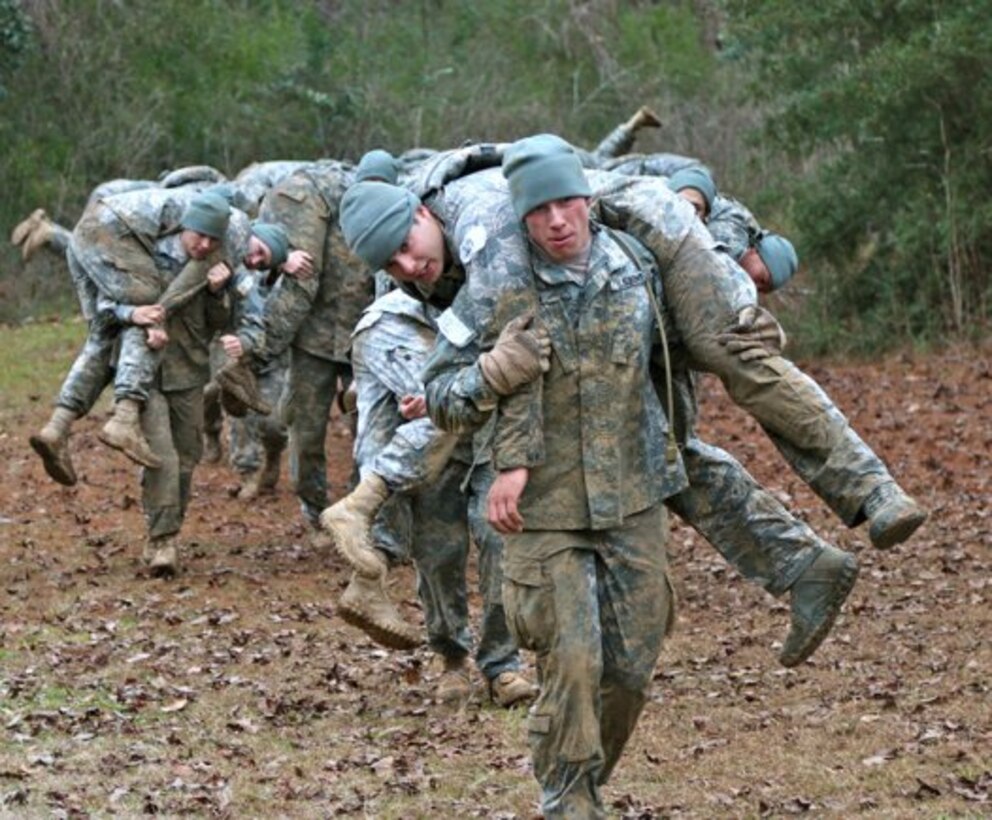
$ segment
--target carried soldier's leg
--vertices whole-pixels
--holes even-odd
[[[817,536],[808,525],[792,516],[784,506],[754,480],[731,455],[696,438],[690,438],[681,449],[690,486],[665,503],[699,532],[744,577],[777,596],[790,591],[792,604],[792,625],[779,659],[785,666],[793,666],[808,658],[825,638],[857,578],[858,565],[854,556],[829,545]]]
[[[88,335],[61,387],[52,416],[43,428],[29,439],[31,446],[42,459],[46,471],[53,480],[67,486],[75,485],[77,478],[68,447],[72,423],[89,412],[112,377],[111,359],[114,345],[120,329],[111,316],[99,315],[90,322]]]
[[[479,586],[483,604],[478,647],[476,653],[476,664],[488,682],[490,698],[500,706],[507,707],[533,700],[537,694],[537,686],[522,674],[519,649],[508,628],[502,594],[502,576],[503,539],[486,520],[486,501],[489,489],[495,476],[489,463],[475,466],[472,472],[468,512],[470,532],[478,551]]]
[[[657,115],[647,106],[641,106],[629,120],[616,127],[596,148],[592,153],[595,158],[600,161],[617,157],[629,153],[633,147],[636,137],[637,131],[643,128],[657,128],[661,126],[661,122]]]
[[[746,361],[723,346],[717,337],[735,321],[737,313],[752,301],[751,292],[740,277],[747,277],[729,260],[710,248],[710,240],[693,231],[682,243],[664,274],[666,299],[694,367],[717,374],[736,403],[753,415],[772,436],[791,465],[844,522],[852,526],[867,518],[871,521],[871,537],[876,546],[887,547],[906,539],[927,516],[899,487],[879,457],[867,447],[822,389],[786,358],[772,356]]]
[[[110,447],[117,450],[144,467],[155,469],[160,463],[154,449],[144,435],[141,420],[142,411],[147,400],[161,359],[161,351],[152,350],[146,343],[146,329],[130,325],[123,331],[114,383],[115,404],[113,414],[98,434],[98,440]]]
[[[412,498],[408,495],[392,495],[382,507],[375,519],[372,536],[374,545],[373,549],[384,568],[380,575],[372,575],[357,570],[353,572],[348,586],[338,601],[338,614],[348,623],[362,630],[378,643],[392,649],[409,650],[423,644],[422,630],[407,622],[389,597],[386,584],[388,568],[409,558],[413,534],[412,511]]]

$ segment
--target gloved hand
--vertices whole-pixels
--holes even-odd
[[[727,348],[729,352],[736,354],[744,361],[748,361],[781,355],[787,343],[787,336],[773,315],[762,306],[749,306],[740,311],[735,322],[726,330],[718,336],[718,341]]]
[[[493,349],[479,356],[479,365],[483,376],[489,386],[500,396],[511,395],[524,385],[534,380],[550,369],[551,340],[545,328],[533,326],[534,312],[530,311],[508,322],[500,334]]]

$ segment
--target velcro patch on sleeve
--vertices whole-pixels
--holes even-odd
[[[468,326],[449,308],[439,316],[437,322],[440,333],[449,341],[458,348],[462,348],[469,344],[476,335],[474,330]]]

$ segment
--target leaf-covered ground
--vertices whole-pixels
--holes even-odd
[[[146,814],[245,817],[535,817],[536,787],[529,772],[523,714],[489,705],[479,677],[474,699],[460,709],[440,706],[432,697],[435,668],[427,651],[391,654],[338,619],[334,603],[348,576],[338,558],[310,547],[285,478],[277,493],[246,506],[234,497],[238,479],[223,465],[200,466],[186,529],[186,571],[171,583],[148,578],[138,561],[143,533],[137,472],[94,438],[107,406],[79,424],[71,446],[82,480],[71,490],[48,481],[25,439],[47,417],[47,405],[82,331],[5,330],[0,405],[0,815],[73,817]],[[861,578],[833,634],[811,661],[792,671],[777,666],[777,648],[787,629],[788,607],[738,578],[709,546],[676,522],[670,549],[681,618],[657,669],[652,698],[605,797],[616,815],[629,818],[750,816],[983,817],[992,814],[992,356],[987,347],[853,365],[813,363],[807,366],[916,497],[931,510],[931,519],[912,541],[885,554],[871,549],[863,530],[849,531],[791,474],[752,421],[730,405],[716,382],[703,382],[704,433],[731,451],[826,538],[858,553]],[[337,419],[327,442],[336,493],[350,470],[350,437]],[[399,571],[392,589],[410,618],[419,618],[411,571]]]

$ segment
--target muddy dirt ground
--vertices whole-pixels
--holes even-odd
[[[81,482],[71,490],[49,482],[25,440],[47,415],[47,395],[10,403],[0,428],[0,815],[72,817],[149,814],[238,817],[535,817],[536,787],[529,772],[523,712],[498,710],[487,701],[480,678],[474,698],[460,709],[440,706],[432,697],[435,668],[426,649],[407,654],[384,651],[335,616],[335,601],[348,577],[339,559],[311,548],[284,477],[276,494],[246,505],[236,499],[237,477],[223,465],[201,465],[185,530],[186,571],[172,582],[149,579],[139,563],[142,532],[137,472],[95,440],[107,408],[80,423],[71,443]],[[791,671],[778,666],[775,655],[788,623],[787,600],[776,600],[737,577],[708,545],[676,522],[670,547],[680,620],[657,669],[651,701],[605,797],[614,815],[630,818],[787,816],[986,817],[992,808],[992,350],[970,348],[932,356],[901,355],[869,364],[805,363],[932,517],[912,541],[886,553],[871,549],[865,531],[845,529],[787,468],[753,422],[730,405],[716,382],[703,382],[703,433],[723,445],[826,538],[857,553],[862,566],[860,580],[830,638],[810,661]],[[339,419],[328,439],[332,483],[339,494],[350,469],[350,437]],[[403,569],[391,588],[407,615],[419,619],[411,571]]]

